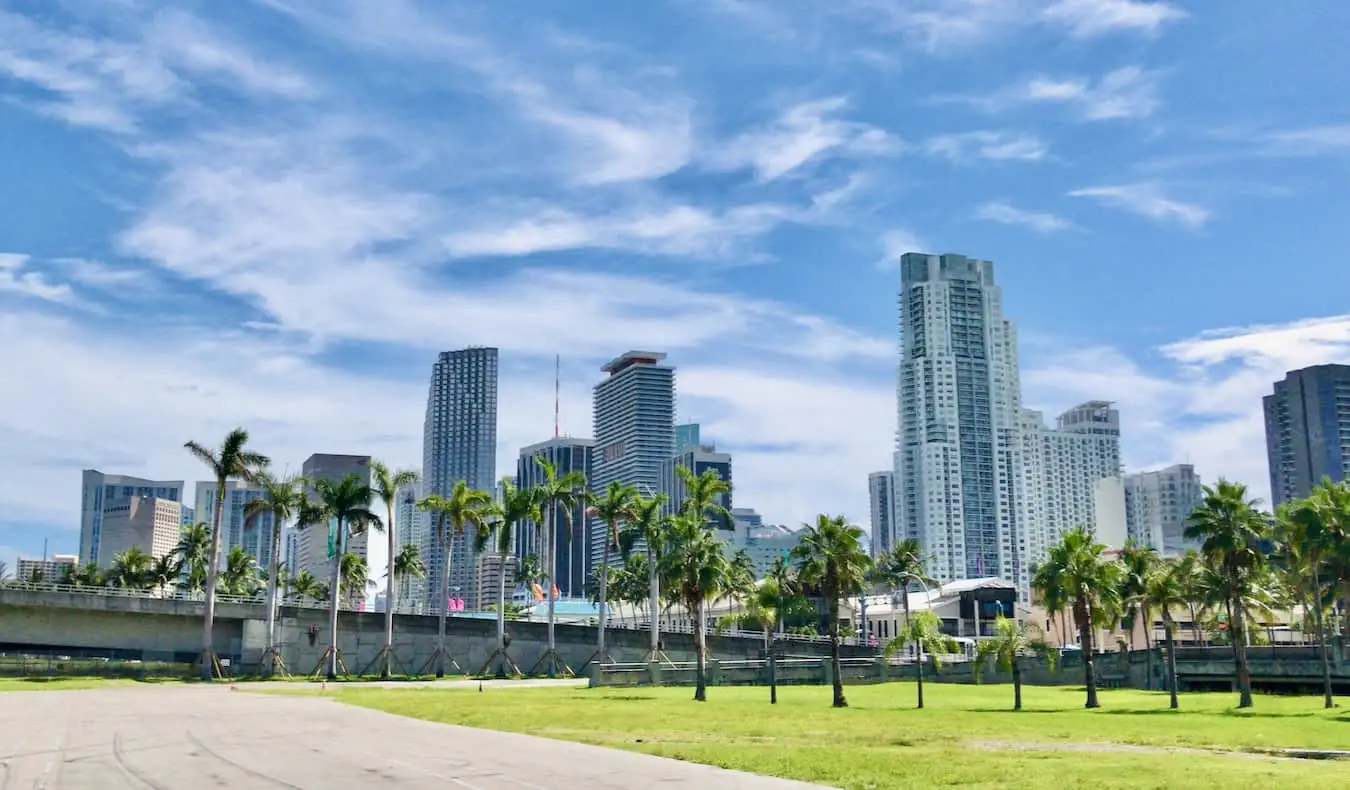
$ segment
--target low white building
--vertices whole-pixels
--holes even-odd
[[[942,632],[953,637],[975,640],[994,635],[994,622],[998,616],[1025,622],[1029,609],[1019,602],[1016,586],[1010,582],[994,577],[954,581],[928,590],[912,590],[908,597],[909,612],[931,611],[940,619]],[[905,617],[904,597],[899,593],[889,593],[849,599],[848,612],[854,624],[862,621],[864,607],[868,638],[874,638],[880,646],[895,638],[904,627]]]

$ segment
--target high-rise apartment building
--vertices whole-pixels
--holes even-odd
[[[440,353],[432,369],[424,426],[422,495],[448,495],[458,480],[473,488],[493,493],[496,482],[496,457],[498,390],[498,349],[489,347],[476,347]],[[472,598],[476,570],[471,536],[467,532],[450,540],[449,590],[439,591],[444,549],[434,533],[430,514],[425,514],[422,521],[427,532],[424,556],[428,570],[427,589],[432,611],[439,611],[439,602],[453,597]]]
[[[896,538],[918,538],[930,560],[929,574],[944,582],[969,577],[998,576],[1025,587],[1026,565],[1019,544],[1016,497],[1021,473],[1019,428],[1020,388],[1015,326],[1003,316],[1001,291],[994,282],[992,262],[952,254],[936,255],[909,253],[902,256],[899,306],[901,355],[898,373],[898,422],[895,477],[896,499]]]
[[[369,546],[379,537],[372,537],[369,529],[351,537],[339,536],[335,519],[330,519],[328,523],[308,525],[299,530],[297,537],[298,572],[308,571],[325,584],[331,577],[336,557],[343,553],[352,553],[370,563]],[[370,486],[371,482],[370,455],[315,453],[302,463],[302,476],[309,481],[327,480],[331,483],[339,483],[353,474],[362,485]],[[363,590],[352,594],[354,600],[361,600],[367,591]]]
[[[873,558],[892,549],[895,542],[895,479],[893,471],[870,472],[868,479],[871,535],[871,550]]]
[[[685,468],[697,478],[710,470],[729,485],[733,486],[731,454],[718,452],[713,444],[703,444],[688,448],[661,462],[660,469],[660,484],[658,490],[666,494],[665,511],[672,514],[680,508],[687,494],[687,488],[677,468]],[[715,503],[731,511],[734,490],[718,495]],[[709,523],[717,529],[726,530],[732,529],[731,523]]]
[[[1350,478],[1350,407],[1350,365],[1326,364],[1288,372],[1285,379],[1274,384],[1273,393],[1263,398],[1268,459],[1273,505],[1307,496],[1313,487],[1326,477],[1338,482]]]
[[[182,502],[183,481],[155,481],[131,476],[106,474],[90,469],[82,472],[81,530],[79,556],[81,564],[103,561],[99,549],[101,538],[103,511],[108,504],[121,503],[134,497],[154,497],[176,502]]]
[[[269,568],[272,561],[271,552],[271,534],[273,519],[270,512],[261,513],[251,519],[246,518],[245,509],[248,502],[267,498],[265,489],[253,486],[244,481],[231,479],[226,481],[224,499],[225,505],[221,514],[220,562],[222,566],[232,547],[240,547],[254,558],[260,568]],[[195,502],[196,516],[213,529],[215,522],[217,487],[216,481],[201,481],[196,483]]]
[[[585,596],[585,585],[592,568],[585,507],[579,506],[569,512],[556,508],[552,515],[557,577],[555,583],[562,597],[581,598]],[[594,443],[588,438],[558,437],[522,448],[517,464],[516,483],[519,488],[533,487],[544,480],[544,471],[539,462],[543,460],[553,465],[558,477],[576,471],[590,480],[594,470]],[[546,570],[548,566],[543,551],[541,525],[531,520],[519,524],[514,555],[519,559],[534,554],[538,559],[540,568]],[[547,509],[542,515],[547,522],[550,514]]]
[[[428,538],[426,526],[416,503],[420,500],[420,482],[402,487],[396,492],[394,513],[396,536],[396,552],[402,551],[405,546],[411,545],[417,548],[424,562],[427,555]],[[395,589],[395,603],[396,611],[420,612],[424,609],[427,591],[427,580],[406,576],[398,579]]]
[[[515,555],[503,554],[489,550],[479,554],[476,559],[476,570],[474,592],[469,607],[479,610],[495,609],[504,584],[504,599],[510,603],[513,599],[517,561]]]
[[[1166,556],[1180,555],[1190,548],[1199,548],[1199,542],[1183,537],[1189,515],[1203,500],[1202,482],[1191,464],[1176,464],[1163,469],[1129,474],[1124,477],[1125,512],[1128,536],[1138,543],[1154,548]]]
[[[666,357],[665,353],[630,351],[605,364],[601,369],[608,376],[594,387],[593,408],[595,455],[591,489],[600,493],[613,480],[632,485],[644,496],[661,489],[661,464],[674,456],[675,434],[675,367],[662,364]],[[604,544],[604,527],[593,520],[589,526],[588,536],[592,567],[599,564]]]
[[[1102,497],[1106,515],[1124,511],[1123,492],[1109,486],[1099,486],[1099,481],[1120,476],[1120,414],[1109,401],[1089,401],[1073,407],[1059,415],[1053,428],[1045,426],[1041,412],[1028,409],[1021,410],[1021,463],[1023,473],[1018,490],[1019,545],[1024,549],[1028,567],[1034,567],[1043,562],[1049,547],[1058,542],[1062,533],[1079,526],[1097,530],[1097,500]]]
[[[61,583],[68,570],[72,571],[78,569],[78,557],[74,555],[58,555],[42,559],[18,558],[16,563],[15,580],[22,582]]]
[[[155,559],[172,553],[178,542],[181,529],[181,511],[179,502],[155,497],[131,497],[117,499],[105,504],[102,518],[98,565],[102,568],[112,567],[117,555],[136,547]]]

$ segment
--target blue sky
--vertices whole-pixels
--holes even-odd
[[[992,258],[1021,337],[1024,404],[1051,413],[1089,397],[1119,401],[1130,469],[1183,460],[1267,490],[1259,398],[1286,368],[1350,358],[1347,176],[1350,172],[1350,54],[1342,46],[1350,5],[1120,0],[693,0],[449,3],[258,0],[240,3],[16,0],[0,14],[0,370],[0,556],[76,548],[80,468],[193,481],[202,475],[180,447],[187,438],[213,442],[235,424],[250,427],[257,448],[293,470],[312,451],[369,452],[397,465],[418,466],[426,379],[435,352],[480,343],[502,348],[500,474],[510,470],[517,447],[551,436],[553,354],[562,354],[564,431],[589,435],[589,392],[605,359],[630,348],[664,349],[678,369],[680,413],[735,456],[736,501],[783,523],[835,511],[866,522],[866,472],[889,466],[894,422],[896,256],[909,249]]]

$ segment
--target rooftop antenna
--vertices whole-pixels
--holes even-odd
[[[555,428],[554,438],[556,439],[560,437],[559,426],[560,379],[560,354],[555,354],[555,412],[554,416]]]

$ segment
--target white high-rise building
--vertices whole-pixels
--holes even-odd
[[[1116,533],[1114,514],[1125,512],[1121,486],[1099,486],[1100,481],[1120,476],[1120,413],[1107,401],[1089,401],[1067,410],[1058,417],[1054,429],[1045,425],[1041,411],[1022,409],[1022,481],[1019,511],[1028,567],[1035,567],[1042,563],[1050,546],[1056,543],[1064,532],[1078,526],[1109,534],[1114,542]],[[1100,531],[1097,505],[1099,498],[1106,506]]]
[[[1021,474],[1019,446],[1020,389],[1015,324],[1003,316],[1001,291],[994,283],[992,262],[955,255],[903,254],[899,306],[901,351],[898,380],[898,425],[894,477],[897,498],[895,538],[917,538],[930,559],[928,573],[943,582],[972,577],[999,576],[1024,588],[1026,569],[1018,534],[1016,496]]]
[[[890,550],[895,543],[895,477],[893,471],[870,472],[868,480],[871,524],[871,551],[874,558],[882,553]]]
[[[181,503],[184,485],[183,481],[157,481],[123,475],[105,474],[93,469],[82,471],[82,484],[81,528],[79,558],[81,565],[91,562],[102,563],[100,548],[103,512],[108,505],[115,503],[120,505],[135,497],[153,497]]]
[[[1191,464],[1177,464],[1158,470],[1129,474],[1124,477],[1124,490],[1128,536],[1137,542],[1156,549],[1165,556],[1179,555],[1192,548],[1199,549],[1199,542],[1186,539],[1184,533],[1189,515],[1203,499],[1202,483]]]
[[[178,542],[181,529],[181,511],[179,502],[155,497],[131,497],[110,502],[105,505],[102,521],[98,565],[105,569],[113,566],[117,555],[136,547],[156,559],[172,553]]]
[[[265,489],[254,487],[241,480],[227,480],[224,497],[225,507],[221,515],[220,563],[224,568],[225,559],[232,548],[238,546],[254,558],[260,568],[271,568],[271,533],[273,521],[270,512],[262,513],[251,519],[245,518],[245,506],[250,501],[267,498]],[[195,503],[195,517],[214,529],[215,521],[217,486],[215,481],[196,482]]]

